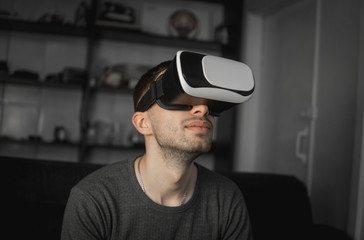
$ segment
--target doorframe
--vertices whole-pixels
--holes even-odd
[[[364,239],[364,95],[364,69],[359,67],[358,70],[358,82],[357,105],[356,133],[354,159],[352,173],[352,178],[350,202],[349,220],[348,223],[349,234],[354,237],[355,240],[359,240]],[[360,0],[360,22],[359,51],[358,66],[363,66],[364,62],[364,46],[363,42],[364,40],[364,0]]]
[[[317,0],[316,3],[315,29],[314,50],[313,69],[312,84],[311,111],[310,115],[309,138],[309,145],[307,153],[308,157],[307,161],[306,184],[308,190],[308,194],[311,194],[313,178],[313,168],[314,162],[315,142],[316,122],[318,111],[317,102],[318,94],[319,72],[320,54],[321,26],[321,0]]]

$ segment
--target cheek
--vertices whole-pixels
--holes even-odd
[[[210,115],[207,117],[210,122],[211,123],[214,128],[215,126],[215,117],[214,117]]]
[[[210,115],[209,114],[208,118],[213,125],[215,122],[215,117],[214,117]]]
[[[150,111],[150,116],[149,114],[150,120],[150,126],[151,124],[153,130],[156,131],[160,132],[164,132],[168,131],[170,135],[171,134],[175,133],[178,129],[178,118],[175,111],[173,115],[167,111],[162,111]]]

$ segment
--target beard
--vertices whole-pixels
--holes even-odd
[[[196,133],[190,134],[184,129],[184,124],[190,121],[196,119],[190,119],[182,122],[181,127],[175,124],[165,125],[160,128],[161,125],[157,125],[160,127],[153,126],[154,135],[157,142],[159,146],[161,152],[165,160],[173,160],[174,163],[178,165],[190,163],[194,161],[200,155],[209,151],[211,147],[212,143],[212,134],[200,134]]]

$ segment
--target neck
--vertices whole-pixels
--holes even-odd
[[[159,204],[169,206],[177,206],[181,205],[181,201],[185,196],[185,203],[189,200],[193,193],[197,177],[197,168],[193,162],[193,161],[176,164],[173,164],[162,157],[156,158],[146,154],[135,162],[136,173],[140,184],[144,186],[145,194],[154,201]],[[140,177],[138,170],[140,168]],[[140,166],[139,165],[140,160]]]

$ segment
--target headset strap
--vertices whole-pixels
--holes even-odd
[[[157,80],[152,82],[149,89],[148,90],[141,99],[138,104],[135,111],[138,112],[143,112],[149,109],[150,106],[158,99],[164,95],[162,81],[162,77],[160,77],[164,75],[161,75]]]

